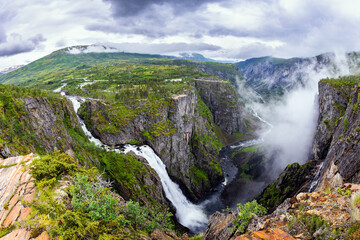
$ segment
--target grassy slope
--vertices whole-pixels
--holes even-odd
[[[59,86],[61,80],[74,71],[85,66],[126,65],[140,65],[144,66],[149,65],[160,65],[193,66],[199,68],[203,68],[199,71],[205,72],[209,72],[209,74],[215,73],[220,71],[225,72],[231,71],[233,75],[236,71],[235,65],[231,64],[197,62],[193,61],[167,58],[163,56],[157,55],[142,54],[118,52],[119,53],[97,53],[75,54],[70,54],[63,50],[59,50],[49,55],[44,57],[10,73],[0,76],[0,83],[5,84],[12,84],[20,86],[39,87],[46,89],[55,89],[53,83],[57,82]],[[52,85],[51,87],[46,85]]]
[[[48,76],[55,72],[61,77],[61,75],[73,70],[77,67],[84,65],[109,64],[128,61],[135,62],[139,62],[153,58],[161,58],[157,55],[150,55],[127,53],[99,53],[77,54],[69,54],[63,51],[62,49],[29,64],[21,68],[0,77],[0,83],[7,84],[13,84],[23,86],[30,86],[35,85],[37,80],[46,80]]]

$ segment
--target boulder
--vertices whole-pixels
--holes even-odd
[[[203,239],[206,240],[226,240],[230,239],[234,235],[234,231],[235,227],[233,222],[236,217],[236,213],[224,213],[216,212],[210,216],[209,222],[205,233]]]

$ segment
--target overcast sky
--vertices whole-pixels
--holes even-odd
[[[360,0],[354,0],[162,0],[30,0],[0,0],[0,70],[6,67],[30,62],[48,54],[55,50],[69,46],[99,43],[107,43],[125,51],[154,53],[174,55],[180,52],[199,52],[210,58],[240,60],[248,58],[270,55],[280,57],[309,56],[331,51],[360,51]]]

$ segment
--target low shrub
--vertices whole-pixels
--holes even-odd
[[[262,216],[266,214],[266,208],[259,204],[258,204],[256,200],[253,200],[255,201],[245,203],[244,205],[240,203],[238,205],[238,214],[236,218],[234,220],[234,224],[236,228],[240,233],[244,233],[248,225],[250,220],[253,216],[253,215]]]
[[[44,156],[40,158],[35,158],[32,163],[30,170],[31,175],[35,178],[38,182],[42,180],[59,179],[64,175],[73,173],[77,169],[77,165],[73,158],[65,153],[60,153],[59,151],[55,151],[48,155]]]

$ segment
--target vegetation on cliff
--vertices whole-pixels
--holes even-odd
[[[54,103],[60,99],[53,94],[37,89],[29,88],[25,88],[8,85],[0,85],[0,112],[1,116],[0,121],[0,145],[2,149],[6,145],[12,153],[17,155],[26,154],[33,151],[36,152],[43,152],[43,150],[40,143],[36,141],[36,137],[35,130],[30,121],[29,117],[25,111],[24,106],[24,102],[20,100],[27,97],[40,97],[47,98],[50,103]]]
[[[32,208],[32,212],[26,227],[32,230],[33,237],[35,237],[43,231],[47,231],[52,238],[56,237],[60,239],[136,239],[141,235],[147,235],[156,229],[172,230],[173,226],[171,218],[172,214],[165,210],[158,208],[141,206],[137,203],[132,201],[125,202],[119,195],[113,193],[111,189],[111,183],[105,180],[98,170],[94,168],[77,167],[77,164],[71,157],[64,153],[56,152],[39,158],[34,161],[31,167],[31,174],[36,180],[36,186],[39,197],[29,204]]]

